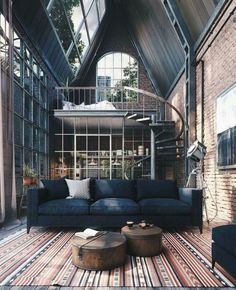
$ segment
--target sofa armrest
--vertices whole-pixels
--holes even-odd
[[[38,210],[38,206],[42,203],[47,201],[48,199],[48,193],[46,189],[44,188],[37,188],[35,189],[29,189],[27,193],[27,224],[29,225],[33,225],[37,220]]]
[[[202,203],[202,194],[203,194],[201,189],[191,188],[179,188],[179,199],[184,202],[192,206],[191,207],[192,219],[193,225],[196,225],[200,227],[200,230],[202,227],[202,210],[203,212]]]

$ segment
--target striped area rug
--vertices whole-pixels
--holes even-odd
[[[163,252],[158,256],[144,258],[140,257],[127,256],[127,260],[124,266],[115,269],[110,271],[88,271],[79,269],[72,265],[71,258],[71,246],[70,241],[75,231],[61,231],[41,229],[32,229],[28,236],[25,230],[20,231],[0,241],[0,285],[23,286],[47,286],[51,285],[62,286],[99,287],[105,286],[108,287],[122,286],[131,287],[234,287],[236,284],[236,280],[224,271],[221,267],[217,266],[214,271],[211,268],[211,237],[209,232],[202,235],[189,232],[164,232],[163,237]]]

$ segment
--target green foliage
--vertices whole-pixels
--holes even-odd
[[[138,65],[136,61],[132,63],[127,64],[129,65],[123,69],[123,71],[124,79],[123,79],[116,83],[116,90],[117,88],[116,94],[117,95],[113,96],[114,100],[114,102],[122,102],[133,101],[137,101],[137,94],[138,93],[129,91],[130,92],[125,92],[119,89],[119,87],[122,87],[127,86],[137,88],[138,84],[137,83],[137,79]]]
[[[23,167],[23,176],[28,177],[35,177],[37,175],[33,168],[28,164],[24,164]]]
[[[55,0],[54,4],[50,13],[52,20],[57,32],[60,39],[65,52],[67,51],[72,41],[72,36],[70,32],[68,23],[66,18],[64,14],[63,8],[59,0]],[[74,27],[74,24],[71,19],[72,19],[73,9],[74,7],[78,7],[80,4],[80,0],[66,0],[68,1],[64,1],[65,10],[67,14],[70,25],[74,34],[75,34],[75,30],[79,27]],[[76,44],[81,58],[82,54],[85,44],[81,39],[81,34],[80,32]],[[73,63],[77,62],[78,57],[76,49],[72,49],[72,50],[69,56],[69,61],[73,67]]]

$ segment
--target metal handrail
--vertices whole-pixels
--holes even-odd
[[[182,115],[177,108],[170,103],[165,99],[162,97],[147,91],[141,89],[129,87],[125,86],[124,88],[128,90],[143,94],[155,98],[153,99],[157,99],[161,102],[167,105],[177,113],[181,121],[181,124],[180,131],[175,137],[171,138],[163,139],[165,140],[156,141],[156,144],[165,143],[171,141],[175,141],[180,140],[180,138],[184,131],[185,123],[184,119]]]

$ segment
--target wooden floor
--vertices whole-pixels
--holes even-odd
[[[171,290],[190,290],[194,288],[178,287],[174,287],[172,288],[164,287],[152,288],[148,287],[144,288],[138,287],[72,287],[42,286],[26,286],[22,287],[18,286],[0,286],[0,290],[60,290],[78,290],[82,289],[89,290],[106,290],[111,289],[120,290],[118,289],[125,290],[141,289],[140,290],[146,289]],[[5,225],[1,228],[0,229],[0,240],[24,228],[26,229],[26,217],[21,217],[20,219],[9,224]],[[210,231],[213,227],[225,224],[229,223],[228,222],[221,220],[216,220],[216,219],[209,224],[205,221],[203,228],[203,232],[206,231]],[[212,288],[195,288],[193,289],[196,290],[214,290],[218,289],[223,290],[223,289],[227,290],[230,288],[214,288],[210,287]],[[199,232],[199,228],[193,228],[194,233],[195,231]],[[232,288],[236,290],[236,286],[229,289],[231,290]]]

